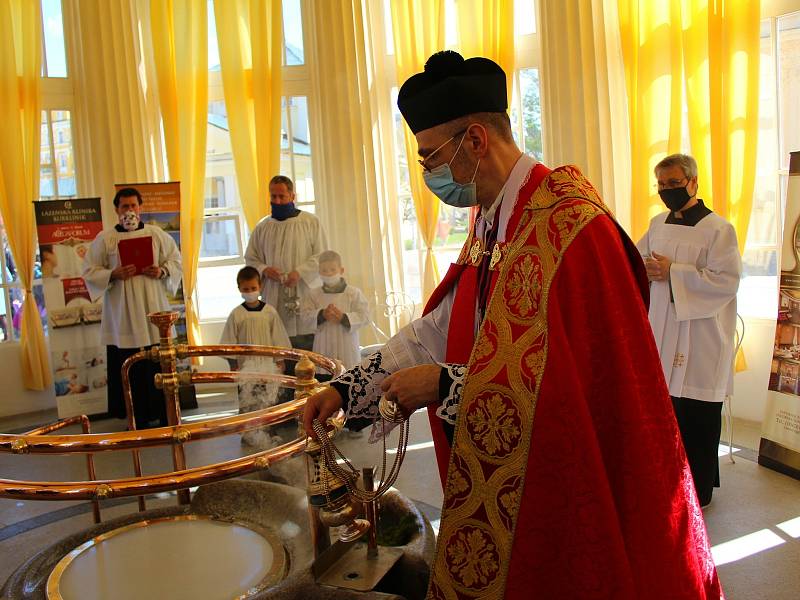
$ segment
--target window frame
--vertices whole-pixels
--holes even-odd
[[[311,29],[309,0],[300,0],[304,50],[304,65],[282,65],[282,119],[284,110],[288,111],[288,105],[284,107],[283,99],[301,96],[306,98],[308,115],[309,138],[315,139],[314,120],[311,116],[315,108],[313,97],[309,63],[310,33]],[[202,275],[202,269],[224,266],[245,265],[244,257],[251,233],[241,204],[234,166],[231,189],[225,188],[226,199],[235,199],[235,204],[224,207],[204,209],[203,224],[223,221],[234,217],[238,220],[237,241],[240,251],[240,255],[227,257],[200,257],[198,261],[198,282]],[[225,102],[221,71],[209,71],[208,84],[209,89],[208,102]],[[225,320],[219,316],[204,317],[198,284],[195,291],[195,298],[200,324],[218,322]],[[291,117],[287,111],[286,116],[290,139],[289,149],[292,168],[290,173],[284,173],[295,181],[294,154],[291,138]],[[317,206],[315,199],[310,202],[300,197],[297,202],[298,207],[316,212]],[[317,173],[313,149],[310,157],[312,173]],[[286,54],[284,39],[283,48],[284,63]],[[235,161],[231,153],[231,165]],[[206,180],[210,176],[207,169]],[[210,177],[219,176],[215,174]]]
[[[406,161],[404,145],[398,140],[402,138],[402,134],[394,136],[397,168],[396,172],[399,218],[401,225],[402,262],[404,278],[416,303],[421,306],[425,300],[422,296],[422,282],[426,249],[422,243],[415,213],[411,219],[404,219],[405,206],[411,197],[410,190],[400,190],[401,173]],[[541,74],[541,55],[538,16],[539,0],[525,0],[533,3],[533,14],[537,16],[536,26],[532,32],[517,35],[515,30],[515,63],[513,77],[513,87],[512,102],[509,108],[509,117],[515,108],[519,117],[516,124],[512,121],[520,146],[524,149],[524,122],[522,116],[522,102],[520,80],[520,71],[527,69],[535,69]],[[440,277],[444,275],[448,261],[455,258],[461,250],[462,241],[433,246],[433,254],[440,272]],[[404,235],[405,229],[411,229],[412,251],[416,249],[415,265],[408,264],[406,244],[409,239]],[[449,0],[446,6],[445,17],[450,23],[457,18],[455,0]],[[393,58],[387,51],[386,58],[390,80],[396,81]],[[453,31],[448,26],[448,49],[459,50],[455,39],[451,39]],[[440,223],[445,212],[440,210]],[[417,167],[416,162],[406,168]],[[408,227],[406,223],[411,223],[414,227]],[[396,92],[397,86],[391,91]],[[415,269],[418,275],[414,274]]]

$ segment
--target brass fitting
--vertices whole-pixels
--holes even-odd
[[[179,427],[174,430],[172,436],[174,443],[184,443],[190,440],[191,436],[190,432],[186,428]]]
[[[96,487],[95,491],[95,495],[97,499],[105,499],[111,496],[114,490],[107,484],[101,484]]]
[[[26,440],[19,438],[13,441],[11,445],[12,452],[16,454],[26,454],[29,450],[29,446]]]

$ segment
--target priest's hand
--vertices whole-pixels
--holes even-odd
[[[435,364],[428,364],[402,369],[386,377],[380,385],[386,398],[397,403],[405,417],[408,418],[418,409],[433,403],[439,402],[439,380],[442,368]]]
[[[284,285],[292,288],[296,286],[299,281],[300,277],[299,273],[296,271],[292,271],[287,274]]]
[[[343,400],[334,387],[326,387],[321,391],[309,397],[307,400],[304,412],[303,423],[306,434],[311,438],[318,439],[313,429],[313,421],[317,419],[324,424],[326,420],[342,408]]]
[[[133,265],[121,265],[111,271],[111,279],[126,280],[134,276],[137,268]]]
[[[151,278],[158,279],[161,277],[161,268],[155,265],[151,265],[143,269],[142,273],[146,276]]]
[[[648,277],[650,281],[665,281],[669,279],[670,273],[670,269],[672,262],[668,257],[653,252],[651,258],[645,259],[645,265]]]
[[[262,275],[263,277],[279,282],[281,281],[282,275],[281,271],[274,267],[267,267],[263,270]]]

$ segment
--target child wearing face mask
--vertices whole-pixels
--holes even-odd
[[[341,361],[345,368],[351,368],[360,362],[359,337],[359,328],[369,322],[368,302],[361,290],[347,283],[343,277],[344,272],[341,256],[333,251],[325,251],[320,254],[318,261],[322,286],[311,289],[301,306],[301,318],[306,322],[311,321],[316,323],[313,351],[331,358]]]
[[[260,299],[261,281],[260,275],[254,267],[246,266],[237,273],[237,285],[244,301],[230,313],[220,340],[220,344],[253,344],[291,348],[291,343],[284,327],[275,309]],[[255,411],[275,405],[277,397],[277,385],[260,382],[243,380],[238,385],[239,413]],[[247,377],[261,373],[276,373],[283,372],[283,361],[276,361],[268,357],[242,356],[235,359],[227,359],[232,370],[237,370]],[[272,447],[269,434],[262,430],[249,430],[242,435],[242,443],[263,449]]]

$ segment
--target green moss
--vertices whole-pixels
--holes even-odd
[[[379,525],[377,533],[377,541],[379,545],[386,546],[401,546],[406,545],[419,530],[418,524],[414,515],[406,513],[399,520],[391,519],[382,519]]]

